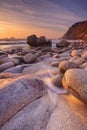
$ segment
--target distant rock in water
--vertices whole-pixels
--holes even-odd
[[[38,37],[37,39],[36,35],[30,35],[32,36],[28,36],[27,39],[27,43],[31,46],[32,46],[36,47],[37,45],[37,41]]]
[[[52,44],[51,40],[47,40],[45,36],[40,36],[38,39],[36,35],[31,35],[27,37],[27,41],[28,45],[30,45],[32,47],[45,46],[52,46]]]
[[[70,45],[70,43],[69,42],[65,40],[61,40],[60,42],[56,43],[56,47],[59,47],[57,48],[62,47],[66,47]]]
[[[64,39],[68,39],[72,40],[75,39],[73,40],[81,39],[87,41],[87,21],[81,21],[83,22],[74,23],[76,24],[72,25],[64,35],[62,38]]]

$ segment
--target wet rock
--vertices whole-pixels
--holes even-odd
[[[8,58],[8,55],[1,55],[0,58],[0,64],[2,64],[1,59],[4,58]]]
[[[59,58],[59,54],[56,54],[52,57],[55,58]]]
[[[44,55],[41,55],[38,59],[38,61],[42,61],[51,57],[51,55],[52,54],[48,53]]]
[[[59,67],[58,66],[60,62],[53,62],[52,61],[51,66],[55,67]]]
[[[81,63],[80,68],[85,69],[87,66],[87,62],[86,62],[82,64]]]
[[[2,79],[0,80],[0,84],[2,84],[1,88],[0,89],[0,126],[2,125],[9,119],[19,111],[27,105],[33,101],[37,98],[41,97],[43,94],[45,87],[46,87],[43,81],[40,80],[35,78],[30,78],[30,76],[26,75],[27,76],[23,76],[13,79],[15,78]]]
[[[86,62],[86,60],[80,57],[78,58],[74,61],[74,62],[79,65],[80,65]]]
[[[27,37],[27,43],[32,47],[37,47],[37,39],[38,39],[36,35],[31,35]]]
[[[63,87],[62,82],[63,74],[58,74],[54,76],[50,79],[50,82],[55,86],[59,88]]]
[[[22,73],[23,69],[29,66],[31,65],[29,65],[23,64],[25,65],[20,65],[13,67],[10,68],[5,70],[4,72],[5,72],[18,73]]]
[[[39,46],[51,46],[52,44],[53,43],[49,40],[47,41],[45,36],[40,36],[37,40],[38,47]]]
[[[35,63],[37,61],[37,57],[31,53],[26,54],[23,58],[24,62],[27,63]]]
[[[69,61],[72,62],[73,62],[79,58],[79,56],[74,56],[70,58]]]
[[[61,61],[58,67],[59,69],[60,74],[61,73],[65,73],[66,71],[67,70],[71,68],[79,68],[78,64],[74,63],[75,62],[70,62],[66,60],[62,61]]]
[[[47,46],[52,46],[52,44],[51,40],[46,40],[46,37],[44,36],[40,36],[38,39],[36,35],[32,35],[28,37],[27,38],[27,42],[31,47],[35,47],[42,46],[40,47]]]
[[[82,55],[80,56],[83,58],[87,60],[87,51],[84,51]]]
[[[9,54],[3,51],[0,51],[0,56],[4,55],[8,55]]]
[[[8,63],[4,63],[0,65],[0,72],[4,72],[3,71],[14,66],[14,63],[12,62],[6,62]]]
[[[18,130],[42,130],[40,129],[45,128],[45,126],[47,122],[47,121],[49,118],[49,110],[48,112],[49,108],[48,110],[49,106],[49,99],[47,95],[42,97],[38,99],[37,99],[30,104],[29,104],[26,106],[19,112],[10,119],[9,122],[5,123],[5,125],[1,127],[1,129],[0,130],[15,130],[13,129]]]
[[[56,47],[59,47],[57,48],[62,47],[66,47],[70,45],[70,43],[69,42],[65,40],[62,40],[58,43],[56,43]]]
[[[87,103],[87,71],[82,69],[69,69],[69,71],[68,69],[64,75],[63,81],[62,82],[64,87],[71,93],[79,99]]]
[[[81,50],[72,50],[71,55],[72,56],[81,56]]]
[[[5,57],[0,59],[0,63],[3,64],[7,62],[13,62],[15,64],[13,65],[18,65],[19,64],[19,60],[14,58]]]
[[[37,40],[37,44],[40,45],[44,46],[42,45],[45,44],[46,44],[46,37],[44,36],[40,36]]]
[[[15,115],[7,122],[2,126],[0,130],[34,130],[45,130],[73,130],[74,127],[74,130],[87,130],[87,105],[81,102],[73,96],[72,95],[62,96],[58,96],[57,98],[57,102],[56,109],[53,110],[53,112],[50,111],[49,106],[49,98],[47,95],[42,97],[41,98],[36,100],[30,104],[28,104],[25,108],[20,111]],[[67,119],[68,117],[68,121]]]
[[[21,64],[23,61],[23,56],[16,56],[12,58],[17,59]]]
[[[41,62],[37,62],[39,63],[36,63],[28,67],[25,67],[23,70],[24,75],[25,74],[29,73],[27,74],[34,74],[40,71],[43,73],[44,71],[53,73],[50,71],[54,70],[53,71],[55,70],[57,73],[58,69],[56,68],[51,66],[47,63]]]
[[[64,52],[60,54],[59,53],[59,57],[71,58],[70,57],[70,53],[68,52]]]
[[[86,60],[80,57],[76,56],[72,57],[74,58],[69,59],[70,63],[72,60],[74,62],[80,66],[82,64],[86,62]]]

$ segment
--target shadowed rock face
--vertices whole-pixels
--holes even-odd
[[[70,27],[63,37],[61,38],[66,39],[82,39],[87,41],[87,21],[82,21],[84,22],[80,22],[76,23]]]
[[[52,44],[51,40],[47,40],[45,36],[40,36],[38,39],[36,35],[31,35],[27,37],[27,41],[28,45],[30,45],[32,47],[45,46],[52,46]]]

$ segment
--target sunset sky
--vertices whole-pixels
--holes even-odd
[[[0,38],[8,37],[25,38],[29,35],[34,34],[38,35],[36,36],[44,35],[49,38],[58,38],[62,36],[65,33],[69,26],[71,26],[73,23],[84,20],[87,20],[87,0],[0,0]]]

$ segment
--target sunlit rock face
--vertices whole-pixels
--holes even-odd
[[[63,78],[62,82],[64,87],[71,93],[79,99],[82,100],[82,101],[87,103],[87,71],[82,69],[70,69],[66,71]]]
[[[75,24],[71,26],[62,38],[65,39],[72,39],[70,40],[75,39],[82,39],[87,41],[87,21],[84,21],[76,23]]]

